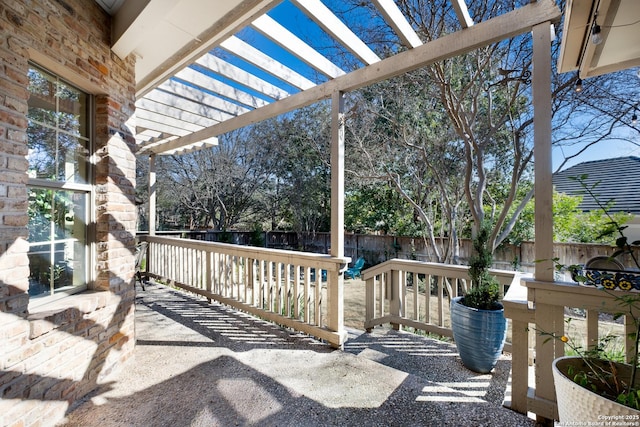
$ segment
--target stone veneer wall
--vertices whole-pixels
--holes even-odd
[[[124,124],[134,110],[135,86],[133,57],[122,61],[110,51],[110,17],[92,0],[3,0],[0,4],[0,426],[51,425],[62,419],[71,404],[95,388],[102,378],[131,355],[134,345],[134,256],[136,211],[134,203],[135,171],[134,138]],[[34,309],[29,309],[28,282],[29,271],[28,258],[27,123],[28,77],[28,60],[48,69],[95,96],[95,146],[96,150],[95,185],[95,221],[89,234],[95,237],[95,281],[89,284],[89,290]]]

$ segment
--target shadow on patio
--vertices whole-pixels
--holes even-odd
[[[294,426],[361,425],[449,425],[534,426],[534,421],[501,406],[510,367],[509,359],[501,360],[492,375],[475,374],[463,368],[451,344],[379,328],[369,335],[352,330],[344,351],[335,350],[315,340],[288,331],[217,304],[208,305],[205,300],[157,285],[149,285],[146,292],[140,292],[136,306],[137,345],[134,356],[117,372],[109,376],[99,389],[68,414],[65,426],[112,426],[135,425],[173,426],[290,425]]]

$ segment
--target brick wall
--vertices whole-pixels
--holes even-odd
[[[121,60],[110,52],[110,17],[92,0],[3,0],[0,4],[0,401],[0,426],[51,425],[63,418],[70,404],[90,392],[103,377],[129,357],[133,349],[134,277],[134,248],[136,212],[134,202],[135,173],[134,140],[124,123],[134,111],[134,58]],[[28,284],[27,179],[27,73],[29,60],[51,70],[80,88],[96,95],[96,149],[95,236],[96,240],[95,281],[90,284],[90,290],[35,309],[29,309]]]

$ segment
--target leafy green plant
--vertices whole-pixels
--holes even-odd
[[[473,253],[469,260],[469,275],[471,279],[471,286],[461,301],[465,306],[485,310],[494,310],[503,308],[499,302],[500,296],[498,280],[493,276],[488,271],[492,264],[493,260],[493,255],[487,246],[490,230],[488,226],[483,225],[479,230],[476,236],[473,240]]]
[[[610,334],[600,338],[597,345],[586,350],[581,346],[569,335],[559,335],[540,331],[541,335],[550,336],[546,342],[551,339],[556,339],[562,342],[568,347],[567,354],[580,358],[582,364],[575,366],[568,366],[567,376],[575,383],[604,397],[635,409],[640,410],[640,387],[635,385],[633,379],[636,375],[637,359],[637,339],[635,358],[631,365],[630,374],[626,375],[621,371],[619,366],[620,353],[611,353],[607,350],[610,342],[618,339],[616,335]],[[568,318],[564,322],[569,324],[572,319]]]

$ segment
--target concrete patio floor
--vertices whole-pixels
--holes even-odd
[[[134,355],[117,371],[108,376],[98,389],[70,411],[62,425],[73,426],[308,426],[535,426],[535,421],[502,406],[510,369],[510,359],[501,359],[491,376],[476,374],[463,368],[453,344],[386,329],[376,329],[371,335],[352,329],[344,351],[334,349],[311,338],[297,334],[228,308],[160,285],[149,284],[146,291],[139,291],[136,307],[136,325],[137,343]]]

